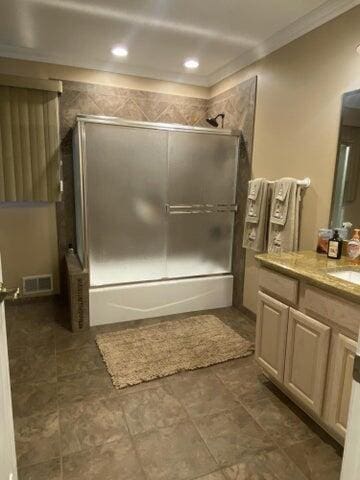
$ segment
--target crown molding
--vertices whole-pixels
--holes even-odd
[[[97,70],[123,75],[130,75],[162,81],[171,82],[209,88],[234,73],[277,50],[282,47],[360,4],[360,0],[329,0],[323,4],[297,20],[284,29],[276,33],[263,42],[245,52],[234,60],[207,76],[188,73],[177,73],[127,65],[128,64],[85,61],[75,62],[71,57],[59,54],[51,54],[36,52],[31,49],[0,44],[0,57],[10,58],[75,67]]]
[[[328,0],[328,1],[297,20],[284,29],[276,33],[263,42],[259,44],[254,48],[248,50],[236,59],[232,61],[209,76],[207,86],[213,86],[217,83],[247,66],[264,57],[322,25],[330,21],[349,10],[359,5],[360,0]]]

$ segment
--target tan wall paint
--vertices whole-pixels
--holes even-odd
[[[120,87],[154,92],[209,99],[210,88],[172,82],[134,76],[74,67],[38,62],[6,58],[0,58],[0,73],[5,74],[27,76],[37,78],[75,81]]]
[[[3,277],[7,287],[21,286],[21,276],[53,273],[54,278],[54,288],[57,292],[59,286],[58,269],[58,257],[55,206],[47,204],[29,207],[24,204],[20,206],[8,205],[0,207],[0,251],[2,255]]]
[[[306,193],[303,205],[300,249],[314,248],[318,228],[328,225],[333,183],[341,105],[341,97],[344,92],[360,88],[360,57],[355,50],[360,41],[359,29],[360,21],[360,6],[350,11],[228,78],[212,88],[211,95],[215,95],[252,76],[258,75],[257,104],[256,108],[253,159],[253,176],[273,179],[285,176],[293,176],[299,178],[310,176],[312,183],[311,187]],[[258,269],[253,254],[247,253],[245,280],[244,305],[252,311],[256,310],[257,279]]]
[[[57,235],[55,205],[51,205],[19,207],[17,206],[0,208],[0,251],[2,258],[4,282],[10,286],[21,285],[21,276],[52,273],[54,277],[54,284],[55,292],[59,291],[59,275]],[[210,90],[207,88],[116,74],[85,69],[5,58],[0,58],[0,74],[28,76],[34,78],[66,80],[100,84],[170,94],[201,98],[208,98]]]
[[[258,85],[253,162],[253,175],[272,179],[287,175],[299,177],[310,176],[313,183],[304,200],[301,233],[301,248],[313,248],[317,229],[328,224],[342,93],[360,87],[360,56],[355,53],[355,48],[359,42],[360,6],[352,10],[223,81],[209,89],[153,80],[62,66],[8,59],[0,59],[0,73],[82,81],[205,98],[211,97],[253,76],[258,74]],[[20,232],[19,242],[26,237],[28,245],[36,246],[37,238],[34,226],[40,218],[39,210],[28,208],[28,216],[35,221],[22,223],[21,214],[15,213],[10,218],[0,210],[1,239],[7,244],[10,256],[16,260],[15,232]],[[42,240],[41,258],[45,266],[52,262],[53,272],[57,273],[57,260],[53,254],[56,247],[55,213],[52,205],[42,211],[42,227],[49,235]],[[257,285],[257,267],[252,255],[248,253],[245,283],[244,305],[255,312]],[[5,271],[5,280],[14,281],[23,269],[19,264],[16,272]],[[32,272],[39,268],[40,260],[32,254]],[[6,221],[8,232],[2,233]],[[43,245],[48,242],[48,249]]]

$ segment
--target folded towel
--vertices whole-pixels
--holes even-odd
[[[247,213],[246,211],[246,221],[250,223],[259,223],[259,217],[261,205],[261,189],[263,184],[264,178],[260,178],[249,181],[248,188]]]
[[[262,178],[258,178],[258,179],[251,180],[249,183],[248,190],[248,199],[254,200],[255,201],[256,200],[262,184],[263,179]]]
[[[246,211],[243,244],[243,248],[249,248],[258,252],[263,252],[266,246],[267,221],[268,215],[268,182],[263,178],[253,180],[249,181],[247,206]]]
[[[287,218],[290,192],[294,179],[290,178],[284,178],[279,180],[274,183],[272,199],[271,206],[270,218],[270,222],[281,225],[285,225]]]
[[[299,218],[301,194],[301,188],[297,184],[297,180],[293,178],[283,178],[274,183],[271,199],[268,248],[268,252],[273,253],[280,253],[284,251],[294,251],[298,249],[299,231]]]

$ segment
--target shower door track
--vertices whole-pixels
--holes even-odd
[[[163,277],[156,279],[146,280],[131,282],[113,283],[109,283],[98,285],[91,285],[90,288],[93,289],[99,289],[108,287],[129,286],[134,286],[138,285],[156,283],[169,281],[174,280],[178,281],[183,280],[201,279],[217,277],[219,278],[224,277],[231,275],[231,272],[225,272],[223,273],[206,274],[200,275],[190,276],[182,277],[184,276],[172,277]]]

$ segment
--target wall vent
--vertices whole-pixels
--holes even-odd
[[[51,293],[53,290],[53,279],[51,274],[44,275],[32,276],[23,277],[23,295],[33,295],[43,293]]]

